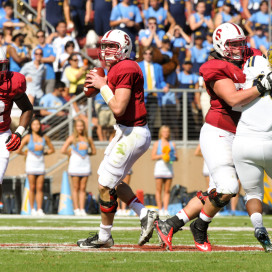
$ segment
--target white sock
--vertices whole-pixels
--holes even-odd
[[[258,228],[263,227],[263,224],[262,215],[263,214],[259,213],[255,212],[257,213],[253,213],[250,217],[252,223],[254,227],[254,228]]]
[[[185,212],[183,208],[182,210],[177,213],[176,216],[181,220],[183,220],[184,224],[188,223],[190,220],[186,213]]]
[[[207,222],[211,222],[212,221],[212,217],[206,214],[203,210],[204,209],[202,209],[199,216],[203,221]]]
[[[105,241],[105,242],[110,238],[111,234],[111,230],[113,226],[114,225],[103,225],[101,222],[100,227],[99,234],[99,238],[101,241]]]
[[[133,210],[140,218],[141,219],[147,214],[147,210],[143,204],[139,201],[137,197],[135,197],[131,202],[130,204],[129,202],[129,208]]]

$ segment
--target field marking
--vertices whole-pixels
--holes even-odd
[[[46,227],[42,226],[38,227],[28,226],[0,226],[0,231],[15,230],[58,230],[85,231],[94,231],[99,230],[99,226],[95,227]],[[233,232],[250,231],[254,231],[254,228],[250,227],[209,227],[208,231],[229,231]],[[138,231],[142,229],[139,227],[113,227],[112,231]],[[184,227],[181,229],[186,230],[190,230],[190,228],[188,227]],[[272,231],[272,228],[267,228],[268,231]]]
[[[65,243],[62,244],[58,243],[5,243],[0,245],[0,250],[11,250],[18,249],[16,250],[36,251],[40,251],[45,250],[49,251],[74,252],[94,252],[98,253],[107,252],[162,252],[166,250],[156,245],[146,245],[141,247],[137,245],[129,244],[125,244],[115,245],[111,248],[91,249],[84,249],[79,247],[75,244],[71,244]],[[244,252],[253,251],[263,251],[262,246],[258,246],[238,245],[234,246],[218,245],[214,245],[212,248],[213,252],[235,252],[240,251]],[[173,248],[173,252],[199,252],[194,245],[174,245]]]

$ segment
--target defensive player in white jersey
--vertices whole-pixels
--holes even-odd
[[[242,185],[246,194],[246,207],[252,223],[255,229],[255,236],[266,251],[272,252],[272,246],[267,231],[263,225],[262,214],[262,202],[264,194],[264,186],[263,182],[264,174],[264,170],[272,179],[272,92],[266,92],[263,96],[257,98],[248,104],[242,107],[242,113],[237,127],[236,134],[232,147],[234,164]],[[269,66],[268,60],[261,56],[254,56],[247,60],[243,71],[246,76],[246,81],[241,86],[244,90],[256,85],[256,78],[261,78],[272,71],[271,67],[272,61]],[[268,51],[268,56],[272,57],[272,48]]]

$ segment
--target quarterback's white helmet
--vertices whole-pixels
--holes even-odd
[[[130,57],[131,49],[132,51],[132,43],[130,38],[128,34],[121,30],[111,30],[105,33],[105,34],[101,40],[99,56],[100,60],[108,62],[114,62],[122,60]]]
[[[6,50],[5,52],[4,48],[0,47],[0,74],[6,73],[8,70],[9,61],[6,57]]]
[[[246,44],[246,37],[241,27],[236,24],[232,23],[223,23],[216,28],[213,34],[213,44],[215,51],[221,55],[222,57],[231,59],[237,61],[242,61],[244,57],[244,53],[247,47]]]

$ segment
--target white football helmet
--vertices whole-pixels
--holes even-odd
[[[222,56],[222,57],[230,59],[236,61],[242,61],[244,57],[244,53],[247,48],[246,43],[246,37],[241,27],[236,24],[232,23],[223,23],[216,28],[213,33],[213,46],[216,52]]]
[[[6,57],[6,52],[4,48],[2,47],[0,47],[0,74],[4,74],[8,71],[9,61]]]
[[[132,43],[130,38],[128,34],[121,30],[111,30],[105,33],[105,34],[101,40],[99,55],[99,59],[102,61],[105,61],[110,63],[119,61],[130,57],[130,55],[132,48]]]

